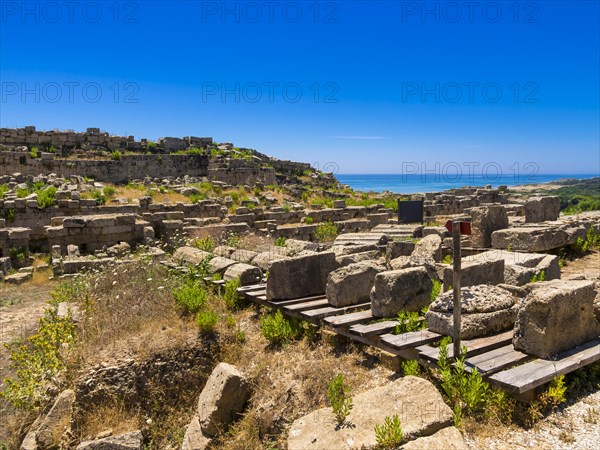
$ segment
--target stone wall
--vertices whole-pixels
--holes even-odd
[[[73,176],[86,176],[98,181],[117,183],[124,183],[133,179],[177,177],[182,177],[186,175],[194,177],[208,176],[209,157],[200,155],[124,155],[118,160],[70,159],[61,158],[51,153],[42,153],[41,158],[32,158],[28,152],[10,152],[0,152],[0,176],[17,173],[34,176],[53,173],[66,178]]]
[[[26,146],[31,147],[36,146],[43,150],[52,147],[58,150],[68,150],[85,148],[105,148],[111,150],[143,151],[149,148],[147,139],[136,141],[134,136],[115,136],[96,128],[89,128],[84,132],[75,132],[70,130],[62,131],[38,131],[33,125],[18,129],[0,128],[0,144],[15,146]],[[190,136],[182,138],[165,137],[158,140],[157,148],[168,153],[186,149],[191,146],[198,147],[205,147],[213,143],[212,138],[208,137],[196,137]]]

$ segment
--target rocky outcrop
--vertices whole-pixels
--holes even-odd
[[[450,426],[452,422],[452,413],[449,407],[444,403],[440,394],[433,384],[421,378],[409,376],[399,379],[385,386],[373,389],[353,397],[353,407],[347,419],[348,426],[337,427],[332,408],[323,408],[312,412],[294,422],[290,429],[288,439],[288,450],[310,450],[360,448],[374,448],[376,444],[375,426],[383,423],[386,416],[398,415],[405,434],[405,441],[409,442],[424,436],[430,436]],[[460,442],[462,438],[453,434],[453,438]]]
[[[419,311],[430,303],[430,296],[433,285],[433,283],[427,271],[424,267],[415,267],[406,269],[382,272],[376,275],[373,287],[370,294],[372,304],[371,308],[374,317],[396,317],[400,311]]]
[[[269,274],[267,281],[266,292],[267,299],[272,300],[278,300],[291,299],[311,296],[325,293],[328,275],[337,268],[335,256],[334,252],[324,252],[322,253],[295,257],[284,260],[275,261],[271,263],[268,270]]]
[[[377,274],[386,270],[385,267],[366,262],[358,262],[335,270],[329,274],[326,289],[326,295],[328,300],[331,305],[338,307],[353,305],[370,301],[370,292]]]
[[[461,288],[461,331],[460,335],[462,339],[471,339],[501,332],[512,328],[515,322],[520,302],[519,298],[508,291],[496,286],[480,285]],[[454,336],[453,305],[453,292],[446,292],[430,305],[426,318],[428,329],[449,336]]]
[[[543,358],[549,358],[558,353],[575,347],[600,336],[600,324],[595,316],[594,307],[594,302],[596,295],[593,282],[582,280],[555,280],[547,282],[531,284],[532,292],[528,295],[518,314],[515,324],[513,342],[515,349]]]

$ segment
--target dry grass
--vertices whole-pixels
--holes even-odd
[[[87,411],[82,422],[84,425],[80,432],[79,440],[86,440],[91,439],[106,431],[110,430],[114,434],[124,433],[139,429],[139,425],[137,415],[127,408],[124,402],[119,399],[108,399],[105,403],[100,405],[96,405],[94,409]]]
[[[273,349],[260,332],[258,317],[249,309],[236,314],[239,327],[247,334],[245,344],[222,343],[222,360],[234,364],[250,378],[253,389],[253,395],[245,414],[222,439],[217,448],[230,449],[262,448],[269,442],[280,448],[285,448],[287,429],[294,420],[315,409],[327,406],[327,385],[337,373],[342,372],[354,395],[385,384],[394,377],[394,373],[382,366],[376,354],[347,342],[335,340],[331,343],[318,336],[314,342],[310,342],[305,338],[279,349]]]
[[[153,351],[184,341],[189,327],[181,320],[173,300],[172,291],[176,280],[168,275],[166,269],[153,263],[138,261],[130,264],[114,265],[103,272],[92,275],[87,282],[90,287],[81,306],[86,313],[80,325],[80,341],[74,356],[78,360],[86,365],[91,365],[97,362],[123,357],[142,357]]]

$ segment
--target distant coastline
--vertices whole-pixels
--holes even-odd
[[[510,187],[526,185],[533,185],[564,181],[570,179],[589,179],[599,177],[600,174],[538,174],[534,175],[522,174],[518,176],[514,174],[496,176],[466,175],[461,177],[430,174],[423,175],[417,174],[335,174],[336,178],[343,184],[350,186],[354,190],[365,192],[390,192],[398,194],[409,194],[444,191],[465,186],[480,186],[491,185],[495,187],[505,185]]]

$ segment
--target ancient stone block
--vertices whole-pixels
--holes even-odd
[[[512,328],[516,318],[520,302],[518,298],[508,291],[496,286],[482,285],[461,288],[461,339],[471,339],[501,332]],[[453,311],[453,291],[442,294],[439,298],[432,303],[426,315],[427,324],[429,329],[444,335],[454,336]]]
[[[495,285],[505,282],[504,277],[504,259],[496,259],[494,260],[464,260],[461,265],[461,287],[471,286],[484,284]],[[453,269],[451,265],[443,269],[443,282],[444,288],[453,287]]]
[[[594,300],[596,296],[593,282],[584,280],[580,281],[552,280],[554,281],[533,284],[531,293],[525,300],[517,316],[514,332],[513,343],[516,349],[543,358],[549,358],[558,353],[575,347],[600,336],[600,325],[594,313]]]
[[[227,267],[222,278],[226,281],[233,280],[231,279],[239,278],[242,286],[252,285],[260,282],[262,278],[262,271],[258,268],[254,266],[242,263],[238,263]]]
[[[286,260],[273,261],[268,268],[269,276],[267,282],[266,297],[271,300],[276,300],[291,299],[315,295],[324,294],[326,289],[327,278],[330,272],[337,268],[335,256],[334,252],[325,252],[311,255],[294,257]]]
[[[238,371],[236,367],[226,363],[220,363],[215,368],[207,381],[198,401],[198,416],[202,432],[209,436],[216,436],[220,431],[224,431],[226,427],[236,419],[237,415],[243,411],[245,404],[250,396],[250,386],[245,377]]]
[[[554,221],[559,217],[560,209],[560,199],[556,196],[549,196],[545,197],[530,197],[525,204],[525,222],[530,223],[549,221]]]
[[[419,311],[430,302],[430,295],[433,284],[427,270],[423,267],[417,267],[399,270],[382,272],[376,275],[373,287],[370,294],[372,314],[376,317],[396,317],[400,311]]]
[[[471,225],[472,229],[471,242],[472,247],[481,248],[491,247],[492,243],[491,234],[495,231],[502,229],[508,228],[508,217],[503,206],[487,206],[483,207],[471,208]]]
[[[331,272],[327,278],[326,295],[329,303],[337,307],[352,305],[370,301],[370,294],[376,274],[385,271],[385,267],[366,262],[362,262],[342,267]]]

